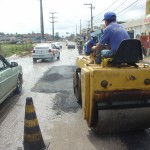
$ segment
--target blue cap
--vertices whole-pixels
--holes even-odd
[[[116,20],[116,14],[113,12],[106,12],[104,15],[104,19],[102,20]]]

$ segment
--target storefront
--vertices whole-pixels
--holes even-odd
[[[147,16],[140,19],[129,21],[125,23],[122,24],[128,32],[129,33],[133,33],[133,38],[141,40],[141,42],[144,48],[146,48],[148,51],[148,55],[150,55],[150,39],[149,41],[150,37],[150,15],[147,15]]]

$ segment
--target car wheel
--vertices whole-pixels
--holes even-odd
[[[58,61],[60,58],[60,52],[59,55],[57,58]]]
[[[36,63],[37,61],[37,59],[35,58],[33,58],[33,62]]]
[[[17,94],[21,93],[22,89],[22,79],[21,75],[20,75],[17,80],[17,85],[15,91],[13,92]]]
[[[55,59],[55,55],[53,55],[52,60],[53,62]]]

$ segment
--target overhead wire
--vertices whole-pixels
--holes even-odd
[[[96,15],[93,16],[93,21],[94,19],[96,24],[97,22],[95,16],[96,18],[99,14],[99,18],[101,13],[102,14],[109,8],[113,7],[113,5],[117,2],[119,1],[117,0],[115,1],[108,7],[100,13]],[[119,5],[115,6],[115,8],[113,9],[116,9],[121,6],[121,5],[127,1],[127,0],[123,1],[120,5],[120,2]],[[114,11],[114,10],[113,10],[113,11]]]
[[[108,7],[104,10],[98,14],[92,17],[95,17],[103,13],[111,7],[118,1],[120,0],[117,0],[115,1]]]
[[[116,8],[111,11],[116,11],[119,7],[120,9],[120,6],[124,4],[127,0],[124,1],[120,4],[117,6],[116,7]]]
[[[135,1],[123,9],[117,13],[116,14],[120,16],[121,14],[121,16],[125,13],[124,11],[125,11],[129,8],[133,6],[135,7],[134,3],[135,4],[137,5],[139,3],[136,3],[141,1],[142,0],[137,0]],[[109,8],[119,0],[114,1],[116,2],[112,2],[114,3],[105,9],[105,10],[98,14],[94,16],[93,17],[97,16],[101,14]],[[98,24],[102,21],[95,21],[94,24]],[[119,5],[120,6],[126,2],[127,0],[124,1],[124,2]],[[122,12],[123,12],[124,12],[123,14]],[[118,7],[117,6],[117,8],[118,8]]]
[[[93,20],[94,20],[96,21],[94,23],[98,22],[95,20],[97,18],[94,18],[102,14],[110,8],[116,3],[120,0],[117,0],[115,1],[105,9],[101,12],[98,14],[93,16]],[[127,1],[128,0],[126,0],[126,1]]]
[[[119,17],[120,17],[124,15],[128,10],[127,9],[123,11],[119,14],[116,15]],[[134,7],[135,9],[137,5],[141,3],[140,2],[143,0],[139,0],[137,4],[136,2],[133,6],[132,4],[133,7],[128,8],[130,9]],[[133,19],[133,18],[132,17],[132,19]]]
[[[127,9],[139,1],[140,0],[137,0],[130,5],[118,13],[116,14],[119,14]]]
[[[100,16],[98,15],[102,14],[110,8],[116,3],[120,0],[115,0],[114,2],[101,12],[98,14],[93,16],[93,20],[96,18],[94,17]],[[128,0],[125,0],[122,4],[127,1]],[[94,22],[97,23],[97,21]],[[120,6],[120,5],[119,4],[119,6]]]
[[[138,2],[142,0],[137,0],[135,1],[131,4],[129,5],[118,13],[116,13],[117,15],[121,13],[129,8]],[[96,23],[100,23],[102,21],[96,21],[98,22],[94,22]]]

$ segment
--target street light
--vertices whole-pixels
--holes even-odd
[[[93,6],[92,7],[92,3],[88,3],[90,4],[83,4],[86,5],[90,5],[91,13],[91,31],[93,31],[93,20],[92,9],[96,8]]]

